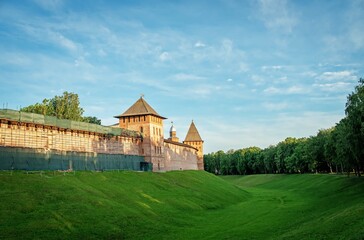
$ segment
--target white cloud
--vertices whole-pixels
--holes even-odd
[[[77,44],[62,34],[62,27],[55,26],[51,23],[45,22],[47,23],[40,22],[37,20],[30,20],[27,22],[20,20],[16,25],[19,29],[29,36],[30,39],[35,40],[42,43],[47,42],[45,43],[50,43],[57,46],[57,47],[61,47],[71,51],[79,50]]]
[[[348,70],[344,71],[330,72],[325,72],[318,76],[317,75],[317,79],[325,81],[350,81],[357,80],[358,77],[351,71],[347,71]]]
[[[171,77],[175,80],[180,81],[194,81],[205,80],[206,78],[204,77],[191,74],[181,73],[179,73],[174,75]]]
[[[54,11],[59,9],[63,5],[63,1],[61,0],[34,0],[35,3],[42,8],[49,11]]]
[[[318,74],[316,72],[312,71],[306,71],[304,72],[300,75],[305,76],[312,78],[317,76]]]
[[[327,45],[328,49],[334,52],[343,51],[356,51],[364,48],[364,34],[362,30],[364,27],[363,15],[364,7],[363,1],[350,1],[348,2],[351,6],[347,8],[345,20],[343,23],[345,27],[345,30],[341,31],[340,34],[330,35],[324,36],[323,40]]]
[[[240,62],[239,66],[239,70],[237,71],[242,72],[248,72],[249,70],[249,65],[243,62]]]
[[[69,39],[65,37],[61,34],[57,33],[53,34],[52,34],[54,41],[59,45],[69,50],[73,51],[77,50],[77,46],[74,42]]]
[[[225,81],[230,82],[234,81],[232,80],[234,79],[229,78]]]
[[[107,54],[103,49],[99,49],[98,52],[97,52],[100,57],[104,57],[108,55]]]
[[[197,42],[196,42],[194,46],[197,48],[204,48],[206,45],[203,43],[199,41]]]
[[[171,57],[169,53],[167,52],[163,52],[159,55],[159,59],[163,62],[171,59]]]
[[[267,102],[262,104],[264,108],[270,111],[279,111],[285,109],[287,109],[289,106],[290,105],[286,102],[275,103]]]
[[[252,75],[251,78],[253,82],[257,85],[261,85],[265,83],[265,81],[263,77],[256,75]]]
[[[288,81],[288,80],[287,76],[282,76],[284,77],[280,77],[277,81],[274,81],[278,83],[283,83]]]
[[[364,47],[364,35],[363,31],[364,27],[363,15],[364,7],[364,2],[359,0],[355,1],[350,1],[351,5],[348,11],[349,31],[348,36],[355,49],[363,49]]]
[[[271,94],[302,94],[307,93],[310,91],[309,89],[302,86],[296,86],[296,85],[294,86],[287,87],[285,88],[269,87],[263,90],[264,93]]]
[[[289,7],[286,0],[258,0],[260,16],[259,17],[264,23],[267,28],[270,29],[288,33],[292,32],[293,28],[297,23],[297,19],[296,19],[294,10]]]
[[[209,87],[203,86],[199,86],[189,90],[188,93],[189,91],[192,95],[192,97],[206,97],[212,93],[213,89]]]
[[[300,94],[309,92],[309,89],[305,88],[301,86],[292,86],[290,87],[284,91],[288,94]]]
[[[265,89],[264,88],[263,92],[269,94],[274,94],[281,93],[281,90],[275,87],[269,87]]]
[[[33,63],[33,60],[26,55],[25,55],[22,53],[2,53],[0,56],[0,62],[2,62],[4,64],[15,65],[23,67],[30,65]]]
[[[337,91],[343,92],[347,92],[351,89],[352,85],[351,83],[343,82],[335,82],[337,83],[333,83],[315,84],[312,86],[320,88],[322,91],[335,92],[339,92]]]
[[[275,70],[279,70],[283,69],[283,66],[277,65],[273,65],[275,66],[263,66],[261,67],[262,71]]]
[[[222,48],[223,52],[227,55],[230,55],[233,49],[233,41],[229,39],[224,39],[222,42]]]
[[[77,67],[82,67],[86,70],[87,68],[89,72],[94,66],[87,61],[84,57],[81,56],[79,57],[78,58],[74,60],[74,66]]]
[[[356,49],[360,49],[364,48],[364,32],[363,34],[364,24],[362,23],[361,22],[361,26],[358,26],[352,27],[348,35],[355,48]]]

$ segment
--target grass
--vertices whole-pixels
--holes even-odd
[[[364,179],[330,175],[266,175],[217,177],[206,172],[194,171],[180,171],[164,173],[134,172],[80,172],[63,174],[50,172],[29,174],[22,172],[0,172],[0,239],[78,239],[82,238],[93,239],[299,239],[364,239]]]

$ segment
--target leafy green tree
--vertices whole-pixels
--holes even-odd
[[[101,125],[101,120],[95,117],[87,116],[88,117],[83,117],[82,121],[84,122],[96,124]]]
[[[204,170],[210,172],[210,173],[214,173],[214,161],[213,157],[214,159],[213,153],[208,153],[210,154],[205,154],[204,157]]]
[[[247,173],[250,174],[260,173],[260,168],[261,170],[259,158],[261,149],[258,147],[250,147],[246,149],[245,156],[245,160],[246,158],[248,168],[247,169]]]
[[[353,156],[354,160],[354,167],[356,172],[359,177],[361,169],[364,164],[364,103],[364,79],[360,77],[359,84],[355,88],[354,92],[348,95],[345,111],[347,120],[346,124],[348,137],[347,139],[350,144],[350,150]]]
[[[344,118],[336,125],[335,132],[334,131],[335,147],[336,150],[335,155],[336,159],[334,160],[336,164],[340,164],[341,169],[341,173],[345,171],[349,174],[352,169],[353,154],[352,153],[350,143],[350,139],[349,141],[350,136],[348,122],[347,118]]]
[[[65,91],[62,96],[56,96],[50,99],[43,99],[42,103],[38,103],[20,109],[20,111],[29,112],[51,116],[54,116],[61,119],[67,119],[76,121],[80,121],[97,124],[101,125],[101,121],[95,117],[83,117],[84,110],[80,107],[80,103],[79,98],[77,94]]]
[[[245,158],[246,149],[239,149],[241,150],[237,150],[234,154],[237,161],[237,170],[240,175],[244,175],[247,174],[248,170],[248,167],[247,162]]]
[[[340,141],[339,137],[339,133],[337,125],[335,127],[331,128],[331,132],[328,137],[324,147],[325,148],[324,152],[325,158],[330,160],[332,166],[331,168],[331,172],[342,173],[343,173],[343,160],[342,158],[338,156],[338,149],[340,146],[339,141]]]
[[[236,151],[230,150],[226,153],[220,151],[211,155],[205,155],[206,167],[212,172],[224,174],[245,174],[272,173],[295,173],[318,172],[345,172],[349,173],[354,170],[359,177],[364,168],[364,79],[361,78],[354,91],[348,95],[345,111],[346,117],[341,120],[336,126],[329,129],[323,129],[319,130],[316,136],[298,139],[289,137],[275,146],[270,146],[262,150],[256,147],[240,149]],[[33,107],[45,112],[50,110],[37,105]]]
[[[261,152],[261,156],[263,160],[264,165],[265,173],[274,173],[276,172],[275,161],[274,163],[276,152],[276,147],[272,145],[267,148],[263,149]]]
[[[297,140],[296,138],[288,137],[282,142],[278,143],[275,158],[275,162],[277,169],[279,173],[285,173],[287,169],[286,168],[286,164],[290,159],[289,157],[293,154],[295,146],[297,145]]]

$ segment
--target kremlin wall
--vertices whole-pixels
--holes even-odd
[[[32,113],[25,113],[6,109],[0,110],[0,169],[5,170],[109,170],[115,169],[164,171],[179,170],[203,170],[203,142],[193,121],[184,141],[180,142],[173,124],[170,130],[170,135],[168,139],[164,138],[163,122],[166,118],[160,115],[141,97],[128,109],[122,114],[115,116],[120,122],[110,127],[59,119]]]

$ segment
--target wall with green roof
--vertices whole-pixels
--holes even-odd
[[[141,137],[142,137],[141,133],[125,129],[105,126],[83,122],[67,120],[65,119],[61,119],[51,116],[47,116],[39,114],[23,112],[10,109],[0,109],[0,119],[4,119],[8,120],[13,121],[43,125],[57,127],[65,129],[77,130],[98,133],[115,136]]]

